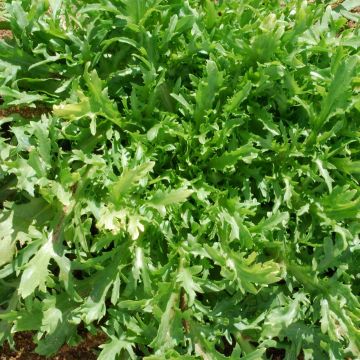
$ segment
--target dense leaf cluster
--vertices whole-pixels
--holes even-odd
[[[79,342],[78,325],[94,332],[101,328],[109,337],[99,353],[99,359],[267,359],[274,348],[285,350],[285,360],[360,358],[359,256],[360,208],[360,99],[359,28],[347,28],[347,20],[358,21],[358,15],[351,12],[357,1],[348,0],[336,7],[325,2],[238,0],[221,1],[199,0],[20,0],[7,2],[0,27],[11,29],[14,38],[0,40],[0,112],[15,106],[45,109],[44,114],[26,118],[16,113],[0,118],[0,342],[11,341],[14,332],[34,330],[38,354],[51,355],[64,343]]]

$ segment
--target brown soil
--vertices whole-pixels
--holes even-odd
[[[352,20],[348,20],[347,25],[350,28],[356,28],[358,25],[359,27],[358,23]],[[360,7],[357,7],[353,9],[350,11],[353,13],[360,13]]]
[[[25,118],[32,118],[41,116],[42,114],[46,114],[52,111],[47,106],[40,105],[35,108],[25,107],[15,106],[9,107],[5,109],[0,109],[0,118],[8,116],[12,114],[18,114]],[[1,97],[0,99],[0,105],[1,103]]]
[[[359,23],[352,20],[348,20],[347,22],[347,26],[350,28],[356,28],[359,24]],[[341,4],[343,1],[344,0],[339,0],[331,5],[332,9],[334,9],[341,5]],[[351,10],[352,13],[360,13],[360,6],[358,7],[356,7]]]
[[[350,28],[356,28],[357,24],[357,23],[351,20],[350,19],[347,23],[347,26]]]
[[[12,38],[13,36],[12,32],[9,30],[0,30],[0,39],[8,38]]]
[[[344,1],[342,0],[340,0],[336,2],[332,4],[331,3],[331,8],[334,9],[340,5],[342,5],[340,4]],[[308,1],[312,3],[316,1],[314,0],[310,1]]]
[[[82,342],[73,348],[65,345],[59,350],[57,354],[49,358],[34,353],[35,345],[32,340],[33,334],[30,332],[22,332],[15,335],[16,350],[11,350],[7,344],[0,348],[0,360],[77,360],[96,360],[97,358],[98,346],[106,342],[106,335],[101,333],[95,336],[88,333],[84,334]]]

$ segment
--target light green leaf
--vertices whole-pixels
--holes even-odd
[[[122,196],[127,192],[133,187],[137,185],[143,179],[152,171],[156,162],[150,161],[137,166],[131,169],[125,169],[120,177],[111,187],[111,197],[114,202],[119,202]]]
[[[185,202],[188,197],[192,195],[194,191],[193,190],[184,188],[183,188],[172,190],[168,192],[158,192],[153,196],[150,203],[156,206],[165,206],[173,204]]]
[[[111,287],[116,281],[119,275],[121,270],[121,266],[118,261],[115,260],[110,263],[104,270],[97,272],[92,281],[92,289],[88,297],[86,298],[81,310],[85,323],[89,324],[96,320],[100,320],[104,316],[106,312],[106,308],[105,301],[108,293]],[[113,292],[112,297],[117,296]]]
[[[276,213],[270,216],[269,218],[265,219],[265,218],[260,221],[259,224],[249,229],[251,233],[258,233],[272,230],[278,228],[279,225],[282,225],[288,222],[289,218],[289,214],[288,212],[284,212],[282,213]]]
[[[235,150],[234,151],[226,152],[222,155],[218,157],[213,158],[209,163],[210,167],[214,168],[218,170],[223,170],[227,167],[235,165],[239,161],[241,160],[247,163],[251,162],[252,159],[257,157],[258,150],[254,148],[252,144],[246,144]]]
[[[339,170],[343,171],[348,174],[359,174],[360,172],[360,161],[352,161],[351,159],[347,158],[332,158],[331,163],[335,165]]]
[[[196,296],[196,292],[201,293],[203,292],[199,284],[198,284],[194,281],[193,272],[189,269],[185,268],[181,268],[177,276],[177,281],[184,289],[187,294],[189,299],[188,304],[189,307],[193,305]]]
[[[315,130],[319,130],[324,124],[335,112],[349,97],[349,92],[348,92],[353,75],[355,69],[359,61],[357,56],[352,56],[343,61],[338,68],[331,83],[329,88],[328,93],[324,99],[321,104],[321,111],[319,115],[314,122]]]
[[[209,59],[206,66],[206,77],[200,84],[196,93],[196,105],[195,109],[194,116],[196,123],[202,123],[205,112],[211,108],[214,102],[217,93],[221,86],[223,81],[223,77],[217,66],[215,62]]]
[[[171,329],[175,315],[175,310],[176,304],[179,299],[178,294],[174,292],[170,292],[169,295],[165,310],[162,315],[159,327],[156,336],[150,345],[154,347],[159,349],[170,348],[175,340],[171,338]]]
[[[15,242],[12,236],[13,230],[12,226],[13,220],[13,213],[9,213],[5,214],[3,213],[0,217],[0,252],[1,256],[0,261],[0,266],[1,266],[11,261],[15,252]]]
[[[48,268],[50,260],[54,255],[54,252],[52,240],[52,233],[51,233],[45,243],[38,251],[35,255],[29,262],[26,266],[24,271],[22,274],[20,283],[18,291],[21,297],[25,298],[34,293],[38,287],[41,291],[46,291],[46,283],[47,277],[49,273]]]
[[[118,357],[122,352],[122,351],[126,351],[127,355],[132,359],[136,359],[136,356],[132,348],[133,344],[125,339],[124,337],[119,338],[113,337],[111,337],[111,341],[107,343],[100,346],[102,349],[101,353],[99,355],[98,360],[116,360]]]
[[[328,171],[324,166],[323,162],[319,159],[318,158],[315,162],[319,170],[320,174],[324,179],[330,193],[332,192],[332,184],[334,181],[330,176]]]
[[[7,102],[8,105],[13,105],[30,104],[34,103],[34,102],[43,100],[47,97],[40,95],[36,94],[32,94],[24,92],[20,92],[10,88],[1,85],[0,90],[0,96],[4,98]]]
[[[238,107],[248,96],[249,95],[252,88],[252,83],[248,80],[243,86],[241,90],[231,97],[225,107],[225,111],[228,113],[235,111]]]
[[[81,91],[78,92],[78,97],[79,101],[76,103],[63,103],[59,105],[55,105],[53,108],[53,115],[71,120],[75,120],[87,117],[93,119],[99,116],[105,117],[106,119],[119,126],[121,126],[121,117],[118,111],[116,104],[109,99],[107,88],[103,88],[102,82],[95,69],[88,73],[88,66],[87,66],[84,73],[84,78],[89,92],[89,96],[87,96]]]

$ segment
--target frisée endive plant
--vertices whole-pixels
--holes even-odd
[[[80,326],[93,333],[104,332],[108,338],[99,350],[98,359],[269,359],[280,349],[286,359],[358,359],[360,355],[359,264],[360,200],[359,185],[360,163],[359,27],[350,26],[359,20],[355,2],[270,1],[150,0],[18,0],[5,2],[0,27],[12,31],[12,37],[0,39],[0,343],[9,342],[13,347],[16,332],[33,331],[37,354],[51,356],[64,344],[74,345],[80,341]]]

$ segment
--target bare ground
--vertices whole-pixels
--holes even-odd
[[[49,358],[36,354],[34,350],[36,346],[32,340],[33,334],[30,332],[23,332],[15,334],[15,344],[16,342],[15,350],[11,350],[8,344],[6,344],[2,347],[0,347],[0,360],[78,360],[96,360],[99,350],[98,346],[106,341],[106,336],[101,333],[95,336],[88,333],[84,333],[82,342],[76,346],[72,347],[65,345],[59,350],[57,354]]]

